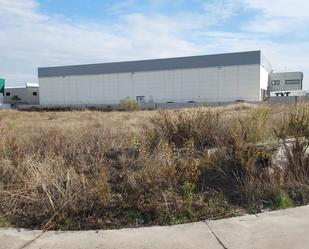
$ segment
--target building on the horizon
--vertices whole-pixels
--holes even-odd
[[[142,105],[152,104],[193,103],[203,102],[212,103],[226,103],[238,101],[255,102],[263,101],[269,95],[269,91],[273,88],[285,87],[285,83],[292,90],[302,89],[303,73],[285,73],[285,78],[280,74],[273,73],[270,62],[266,59],[260,51],[245,52],[209,55],[149,60],[95,64],[39,68],[38,73],[40,89],[40,104],[44,106],[79,106],[118,105],[122,99],[129,97],[137,101]]]
[[[4,89],[3,102],[4,104],[25,105],[39,105],[40,101],[39,100],[39,85],[36,83],[26,83],[25,85],[21,86],[5,86]]]

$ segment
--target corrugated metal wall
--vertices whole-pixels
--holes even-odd
[[[138,96],[145,96],[145,102],[152,101],[156,103],[176,102],[179,103],[190,101],[209,102],[225,102],[238,100],[253,101],[261,101],[261,84],[262,78],[260,65],[243,65],[239,66],[232,66],[192,69],[170,70],[147,72],[126,73],[95,75],[71,76],[43,78],[39,78],[40,90],[40,105],[88,105],[111,104],[118,104],[120,100],[129,96],[134,99]]]

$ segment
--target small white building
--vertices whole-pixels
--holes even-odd
[[[5,86],[4,88],[4,92],[3,103],[6,104],[16,104],[23,105],[21,104],[30,105],[38,105],[39,103],[39,85],[36,83],[27,83],[23,86]]]
[[[304,76],[302,72],[281,72],[277,73],[271,73],[270,76],[269,88],[270,92],[279,91],[286,91],[290,90],[291,91],[297,91],[298,89],[300,92],[303,88],[303,82]]]
[[[183,103],[204,102],[211,103],[241,101],[255,102],[262,101],[266,95],[271,68],[270,64],[260,51],[246,52],[175,58],[110,63],[70,66],[39,68],[38,72],[40,89],[40,105],[45,106],[87,106],[119,104],[121,100],[127,97],[138,100],[141,104],[154,103]]]

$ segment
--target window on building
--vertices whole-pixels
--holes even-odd
[[[38,95],[37,92],[33,92],[33,96],[37,96]]]
[[[280,80],[275,80],[271,81],[271,84],[274,85],[280,85]]]
[[[6,92],[6,96],[10,96],[10,92]]]
[[[298,79],[295,79],[291,80],[286,80],[286,84],[300,84],[300,80]]]

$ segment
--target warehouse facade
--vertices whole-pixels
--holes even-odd
[[[38,68],[40,91],[40,104],[44,106],[81,106],[110,105],[119,104],[122,99],[129,97],[138,101],[142,104],[153,103],[185,103],[204,102],[208,103],[242,101],[255,102],[262,101],[267,91],[271,66],[267,60],[260,51],[246,52],[175,58],[124,62],[58,67]]]

